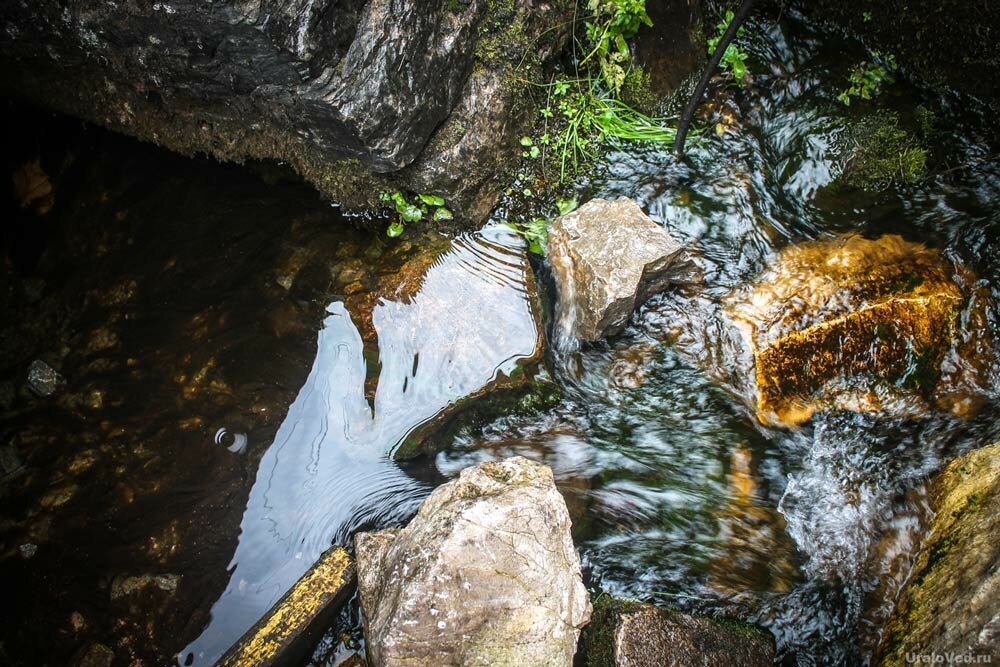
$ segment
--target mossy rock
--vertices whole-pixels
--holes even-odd
[[[720,665],[735,667],[761,667],[773,664],[775,648],[773,637],[767,631],[733,618],[700,616],[656,607],[650,604],[612,598],[605,595],[593,599],[594,610],[590,623],[584,630],[581,640],[583,663],[586,667],[611,667],[620,666],[640,667]]]
[[[974,664],[976,656],[984,656],[978,664],[1000,660],[1000,542],[997,538],[1000,533],[1000,442],[969,453],[952,462],[932,483],[932,499],[935,515],[929,534],[921,548],[895,609],[885,629],[880,647],[878,664],[887,667],[909,664],[908,655],[953,654],[974,657],[966,664]]]
[[[963,285],[972,286],[974,281],[967,271],[955,268],[937,252],[893,234],[873,240],[852,236],[798,244],[781,252],[768,272],[749,289],[729,298],[729,313],[753,354],[757,417],[764,424],[797,425],[809,419],[816,410],[892,411],[907,415],[925,411],[927,400],[964,416],[974,412],[983,399],[977,388],[983,384],[971,376],[983,375],[989,364],[985,348],[970,351],[958,374],[942,371],[942,358],[951,350],[963,351],[962,336],[990,337],[984,317],[970,316],[976,331],[961,332],[959,318],[965,309],[975,313],[985,305],[967,308],[971,298],[952,277],[964,274]]]

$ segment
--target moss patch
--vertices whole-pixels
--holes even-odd
[[[898,114],[888,111],[879,111],[850,123],[841,134],[839,147],[843,155],[842,164],[841,182],[852,187],[872,191],[883,190],[895,184],[914,184],[923,180],[927,170],[927,152],[914,135],[902,128]]]
[[[996,575],[996,562],[1000,555],[995,538],[1000,527],[1000,443],[969,453],[953,462],[935,479],[932,488],[933,505],[936,513],[929,533],[914,564],[911,577],[899,597],[897,607],[886,627],[879,651],[879,665],[904,665],[908,653],[951,653],[976,655],[989,654],[996,649],[995,642],[990,642],[988,629],[1000,610],[1000,581]]]
[[[651,75],[642,67],[637,65],[628,71],[621,90],[621,98],[626,104],[647,115],[656,115],[659,99],[652,89]]]

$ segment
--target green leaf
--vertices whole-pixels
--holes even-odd
[[[737,59],[732,62],[732,69],[734,77],[738,80],[742,80],[746,73],[746,67],[742,60]]]
[[[436,209],[433,215],[433,221],[451,220],[454,218],[453,213],[449,209],[442,206],[442,207]]]
[[[421,220],[423,216],[423,213],[419,207],[411,204],[408,204],[397,211],[405,222],[416,222]]]
[[[436,195],[424,194],[419,194],[418,196],[420,200],[424,203],[429,206],[433,206],[437,207],[445,205],[445,200],[441,197]]]
[[[565,215],[575,210],[578,206],[578,200],[575,196],[569,199],[556,199],[556,204],[559,215]]]
[[[538,146],[532,146],[529,152],[529,156],[533,159],[537,158],[540,156],[541,152]]]
[[[520,144],[525,147],[531,147],[534,143],[531,137],[527,136],[522,136],[520,139]]]
[[[404,225],[398,222],[394,222],[388,226],[386,233],[388,237],[393,238],[399,237],[404,231]]]

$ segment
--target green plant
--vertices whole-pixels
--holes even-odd
[[[838,100],[848,107],[855,96],[868,101],[881,92],[883,84],[891,84],[895,81],[892,73],[897,69],[896,61],[892,55],[883,55],[878,52],[873,52],[871,61],[859,63],[852,68],[848,78],[849,86],[838,95]]]
[[[730,71],[734,79],[741,84],[744,82],[747,71],[746,64],[749,55],[740,49],[736,44],[731,42],[724,52],[720,61],[720,68]],[[707,40],[708,53],[710,57],[714,54],[722,37],[734,19],[734,12],[730,10],[725,13],[724,20],[719,22],[716,26],[716,35]],[[746,30],[741,26],[737,31],[736,36],[741,38]]]
[[[382,192],[380,196],[381,201],[393,204],[399,219],[391,223],[385,233],[392,238],[400,236],[405,229],[405,222],[418,222],[426,215],[430,215],[433,221],[443,221],[453,219],[453,214],[445,205],[445,200],[438,195],[426,194],[417,194],[418,203],[412,203],[400,191]]]
[[[610,92],[617,96],[626,78],[631,59],[631,54],[627,41],[636,35],[641,25],[652,26],[652,22],[646,11],[645,0],[589,0],[587,6],[592,16],[584,25],[589,51],[580,64],[584,65],[592,58],[596,58],[599,64],[600,77]]]
[[[574,196],[568,199],[556,198],[556,205],[559,215],[561,216],[571,212],[580,206],[579,205],[578,197]]]
[[[664,124],[667,119],[650,117],[638,111],[605,91],[598,80],[592,79],[558,80],[548,85],[550,105],[542,109],[545,132],[539,140],[542,145],[549,147],[559,162],[559,183],[565,182],[568,176],[577,171],[583,162],[596,156],[599,149],[607,140],[640,141],[666,144],[673,143],[677,130]],[[549,133],[550,123],[557,127],[554,136]],[[557,118],[553,120],[552,105],[558,111]]]
[[[622,87],[633,70],[628,42],[643,25],[651,26],[652,22],[646,12],[645,0],[588,0],[587,5],[590,14],[575,44],[585,55],[578,63],[576,77],[558,77],[546,84],[534,84],[546,90],[546,103],[540,110],[542,125],[540,137],[521,137],[522,156],[530,159],[541,158],[543,173],[554,158],[559,164],[558,184],[562,184],[586,162],[595,157],[608,140],[672,143],[677,131],[664,125],[664,119],[647,116],[621,100]]]
[[[506,226],[525,238],[529,251],[535,254],[544,255],[548,236],[548,228],[549,222],[546,218],[536,217],[525,223],[519,224],[507,224]],[[568,199],[556,198],[555,202],[557,211],[560,216],[564,215],[576,209],[579,204],[578,199],[574,196]]]
[[[507,224],[506,226],[520,235],[524,238],[528,246],[528,250],[534,254],[545,255],[545,246],[547,242],[548,222],[546,219],[538,217],[520,225],[514,224]]]

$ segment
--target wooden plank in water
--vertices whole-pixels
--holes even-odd
[[[301,664],[323,632],[332,622],[338,610],[350,598],[356,583],[356,570],[346,551],[338,546],[325,552],[314,566],[308,570],[290,590],[221,658],[215,667],[275,667]]]

